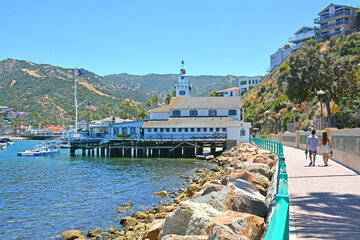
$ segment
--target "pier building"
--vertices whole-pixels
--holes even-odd
[[[242,142],[249,142],[251,123],[243,121],[244,117],[244,111],[241,107],[241,96],[225,97],[190,97],[191,89],[191,84],[187,79],[184,64],[180,71],[178,82],[174,84],[176,93],[176,97],[171,100],[169,105],[149,110],[149,119],[134,121],[124,121],[107,125],[109,126],[100,125],[97,127],[90,127],[92,133],[98,129],[102,129],[102,133],[109,133],[94,137],[74,140],[72,146],[71,154],[75,154],[75,149],[83,148],[83,155],[86,149],[93,155],[96,148],[98,156],[101,148],[101,155],[107,155],[113,157],[127,157],[131,156],[142,157],[195,157],[195,155],[203,154],[204,148],[209,149],[211,154],[215,155],[219,154],[226,149]]]

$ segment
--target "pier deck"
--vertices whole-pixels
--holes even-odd
[[[284,151],[287,166],[289,189],[294,212],[296,234],[297,240],[304,239],[360,239],[360,175],[353,171],[331,160],[328,167],[323,167],[324,163],[321,155],[317,155],[315,168],[308,166],[309,162],[305,157],[304,151],[302,150],[284,146]]]

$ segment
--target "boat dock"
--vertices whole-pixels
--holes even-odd
[[[138,138],[108,138],[84,137],[83,138],[75,139],[70,141],[70,155],[74,157],[76,150],[81,150],[83,155],[109,157],[134,157],[143,158],[150,157],[173,158],[193,158],[197,155],[203,155],[205,148],[210,150],[209,153],[215,156],[220,155],[230,143],[223,138],[208,138],[194,139],[196,138],[188,139],[166,139],[154,138],[150,139]]]

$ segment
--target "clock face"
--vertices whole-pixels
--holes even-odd
[[[179,95],[185,95],[185,91],[184,90],[180,90],[179,93]]]

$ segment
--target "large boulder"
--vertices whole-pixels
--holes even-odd
[[[258,192],[259,191],[246,182],[242,180],[238,179],[239,180],[231,180],[228,185],[233,189],[228,193],[225,209],[240,212],[245,212],[256,215],[261,217],[265,217],[268,211],[268,208],[265,202],[265,197]]]
[[[76,240],[85,239],[85,237],[81,231],[79,230],[70,230],[66,231],[60,234],[63,238],[65,240]]]
[[[157,219],[159,220],[155,220],[145,232],[143,235],[142,239],[144,239],[157,240],[160,232],[163,226],[163,224],[165,220],[163,219]]]
[[[215,240],[250,240],[249,238],[237,234],[228,227],[224,225],[213,225],[209,231],[209,234],[208,239]]]
[[[198,203],[187,200],[180,203],[178,208],[173,212],[169,214],[166,218],[159,236],[159,240],[160,239],[165,236],[170,234],[183,235],[206,235],[205,230],[206,226],[210,223],[212,219],[221,214],[220,212],[209,205],[204,203]]]
[[[197,235],[186,235],[184,236],[172,234],[171,235],[167,235],[160,239],[163,240],[208,240],[208,236],[206,235],[201,236]]]
[[[257,177],[253,174],[246,170],[241,170],[243,171],[232,173],[234,174],[230,175],[230,179],[242,179],[249,183],[258,189],[262,195],[266,196],[267,192],[268,182],[265,182]]]
[[[195,198],[188,201],[199,203],[205,203],[211,206],[217,210],[221,212],[223,212],[227,210],[226,207],[226,200],[228,197],[229,192],[231,191],[231,187],[224,187],[223,189],[217,192],[215,191],[197,198]]]
[[[225,226],[229,231],[223,231],[231,234],[233,231],[233,234],[247,237],[248,239],[255,240],[259,240],[262,235],[264,231],[264,218],[259,217],[251,214],[231,211],[227,211],[212,220],[205,231],[209,234],[212,232],[212,228],[221,225]],[[223,230],[225,228],[219,228]]]
[[[271,158],[266,155],[256,155],[256,157],[251,161],[254,163],[263,163],[267,165],[271,168],[275,165],[275,161]]]

